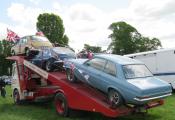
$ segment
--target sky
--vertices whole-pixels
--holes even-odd
[[[100,46],[105,50],[111,41],[108,37],[111,33],[111,32],[108,28],[111,23],[115,22],[124,21],[136,28],[143,36],[152,38],[155,37],[159,39],[162,42],[163,48],[170,48],[175,47],[175,0],[1,0],[0,5],[0,39],[6,38],[6,32],[8,28],[15,32],[20,36],[30,35],[36,33],[36,24],[38,15],[46,12],[49,13],[53,13],[60,16],[63,20],[63,22],[65,29],[65,33],[69,38],[69,45],[73,48],[77,50],[81,50],[85,43],[91,45]]]

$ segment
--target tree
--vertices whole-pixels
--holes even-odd
[[[154,38],[151,39],[147,37],[142,37],[141,39],[143,43],[141,44],[143,44],[142,47],[141,47],[139,52],[150,51],[158,49],[158,47],[162,47],[161,42],[158,40],[160,39]]]
[[[0,43],[0,76],[5,75],[10,75],[9,70],[10,69],[12,65],[12,61],[7,60],[6,58],[9,56],[10,56],[11,47],[12,47],[11,43],[5,40],[1,40]]]
[[[69,39],[67,36],[68,35],[64,35],[63,37],[64,45],[68,45]]]
[[[101,52],[101,47],[95,46],[91,46],[87,44],[84,44],[84,48],[85,50],[89,50],[94,53],[98,53]]]
[[[37,24],[36,22],[37,29],[38,31],[42,31],[44,34],[52,43],[65,44],[67,45],[68,44],[68,40],[69,40],[67,36],[65,35],[64,34],[65,30],[64,28],[62,19],[57,15],[53,14],[45,13],[41,14],[40,14],[37,19],[38,19]]]
[[[108,47],[108,49],[111,49],[113,54],[118,54],[122,55],[127,54],[138,52],[142,52],[145,51],[158,49],[158,47],[161,47],[161,42],[156,38],[150,39],[147,37],[143,37],[134,27],[130,25],[125,22],[121,21],[121,22],[112,23],[109,27],[110,30],[112,30],[112,34],[109,35],[109,39],[110,37],[112,41]]]

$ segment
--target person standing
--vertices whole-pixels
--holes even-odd
[[[87,58],[90,59],[94,58],[93,57],[93,53],[89,50],[87,54]]]
[[[0,78],[0,88],[1,96],[5,98],[6,97],[6,93],[5,86],[6,84],[3,78]]]

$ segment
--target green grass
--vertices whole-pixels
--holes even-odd
[[[72,115],[72,117],[66,118],[61,117],[57,115],[54,109],[54,107],[52,103],[45,104],[27,103],[29,104],[26,103],[22,105],[14,105],[11,96],[11,89],[8,85],[8,87],[6,87],[8,93],[6,98],[4,98],[0,97],[0,120],[109,120],[109,118],[107,118],[100,114],[95,113],[83,112],[76,112],[77,115]],[[162,106],[157,107],[149,110],[147,114],[143,115],[141,114],[137,114],[120,117],[116,118],[118,120],[163,120],[175,120],[175,95],[172,95],[165,100],[165,104]]]

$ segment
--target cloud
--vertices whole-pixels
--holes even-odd
[[[171,0],[162,1],[162,0],[137,0],[132,0],[128,8],[124,9],[117,9],[114,12],[110,13],[110,19],[114,21],[111,22],[124,21],[125,21],[135,27],[139,32],[145,36],[152,37],[156,37],[160,39],[163,45],[163,47],[168,47],[172,46],[171,42],[174,41],[174,36],[171,35],[175,33],[174,31],[175,23],[174,24],[175,16],[175,11],[174,7],[175,5],[175,1]],[[167,37],[168,35],[169,37],[169,38]],[[173,44],[174,45],[175,47],[175,44]],[[171,36],[171,40],[170,38]]]
[[[0,40],[3,39],[7,38],[6,37],[6,33],[7,29],[9,26],[7,24],[0,22],[0,27],[1,25],[0,30]]]
[[[169,15],[171,15],[175,13],[175,8],[174,10],[175,2],[175,1],[171,0],[161,1],[163,0],[146,0],[142,1],[138,0],[133,0],[130,6],[130,9],[133,10],[133,11],[136,15],[145,17],[145,18],[147,17],[148,19],[152,18],[157,19],[168,16]]]
[[[40,0],[29,0],[30,2],[36,5],[37,5],[42,1]]]
[[[14,21],[19,24],[20,23],[22,25],[27,27],[32,26],[36,23],[37,19],[37,17],[41,12],[42,14],[42,9],[38,8],[34,8],[23,5],[25,4],[16,3],[12,3],[10,7],[7,9],[7,13],[8,17],[9,17]]]
[[[72,26],[71,27],[78,31],[83,32],[91,32],[96,30],[99,24],[100,20],[102,20],[103,15],[102,11],[101,11],[94,6],[87,4],[77,4],[73,5],[69,8],[67,13],[69,21],[70,22]]]
[[[19,34],[21,36],[33,34],[35,34],[36,30],[36,24],[38,15],[44,12],[45,11],[40,8],[36,8],[32,7],[19,3],[11,3],[10,7],[7,10],[7,14],[9,18],[13,21],[10,27],[8,28],[11,29],[15,32]]]
[[[50,8],[43,10],[42,7],[38,8],[40,6],[34,7],[19,3],[12,3],[7,10],[7,14],[10,19],[14,21],[11,27],[20,34],[25,35],[34,33],[36,30],[36,23],[38,15],[44,12],[54,13],[60,16],[63,20],[65,28],[65,31],[68,36],[70,40],[70,45],[78,50],[82,49],[85,43],[92,45],[101,46],[105,48],[108,46],[111,40],[107,38],[111,31],[107,28],[112,22],[125,21],[135,27],[139,32],[145,36],[151,37],[155,37],[159,38],[162,42],[164,47],[167,47],[175,45],[173,41],[175,40],[175,34],[174,30],[175,26],[175,10],[174,8],[175,4],[175,0],[168,0],[164,1],[160,0],[132,0],[130,3],[128,8],[124,8],[120,9],[116,8],[117,9],[111,12],[107,12],[96,7],[90,4],[82,4],[78,3],[67,6],[60,4],[59,1],[53,0],[55,1],[50,2],[52,8]],[[40,0],[35,1],[33,0],[29,0],[32,2],[37,2],[33,4],[39,4]],[[4,25],[7,26],[9,25]]]
[[[74,47],[80,49],[78,50],[82,49],[85,43],[88,44],[98,46],[106,46],[109,44],[108,36],[109,30],[108,32],[109,21],[107,16],[106,18],[106,13],[92,5],[88,4],[75,4],[71,6],[70,7],[65,13],[63,19],[65,24],[66,32],[68,35],[70,39],[70,45]],[[106,42],[107,40],[108,42]]]
[[[62,10],[61,6],[58,2],[54,2],[52,3],[53,9],[60,11]]]

